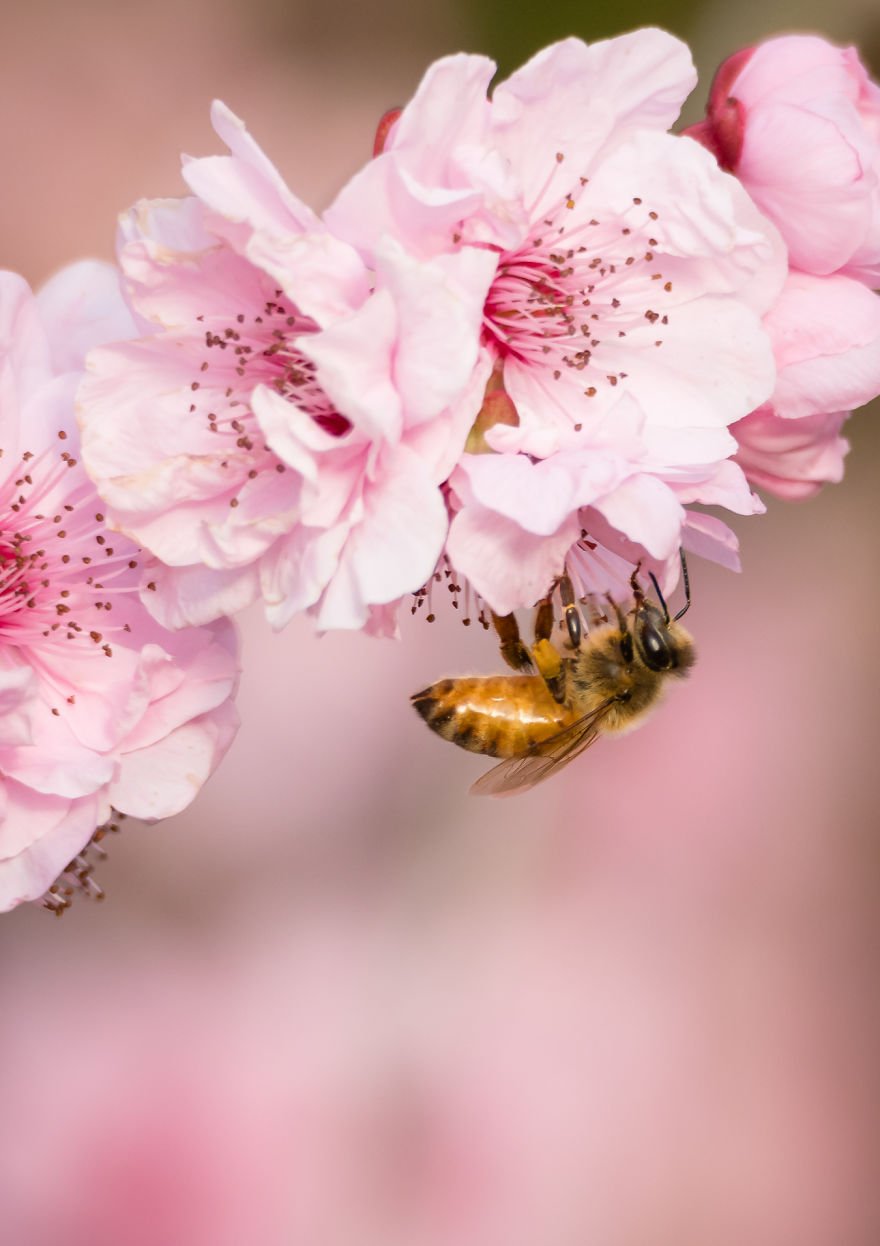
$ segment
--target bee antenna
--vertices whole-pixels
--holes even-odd
[[[683,584],[685,596],[685,604],[679,612],[674,617],[674,621],[681,619],[691,606],[691,595],[688,568],[684,548],[681,546],[679,551],[682,573]]]
[[[654,572],[649,572],[649,576],[655,591],[658,600],[663,610],[665,624],[669,625],[670,621],[678,621],[686,614],[691,605],[691,598],[689,574],[684,550],[681,546],[679,551],[681,564],[683,585],[685,596],[685,604],[671,620],[667,604]]]
[[[665,624],[668,625],[670,622],[670,617],[668,607],[661,589],[654,573],[649,571],[649,577],[652,583],[658,600],[663,610]]]

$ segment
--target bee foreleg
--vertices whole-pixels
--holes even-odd
[[[533,670],[532,661],[528,649],[521,639],[518,625],[515,615],[511,614],[499,616],[492,612],[492,621],[500,642],[500,652],[508,666],[517,671],[529,671]]]
[[[638,578],[641,567],[641,560],[635,566],[630,579],[630,583],[637,608],[644,599],[644,593],[642,589]]]
[[[606,599],[616,617],[619,626],[622,633],[628,634],[629,630],[625,615],[620,605],[609,595],[606,598]]]
[[[619,626],[621,635],[620,642],[621,653],[626,663],[632,663],[634,654],[633,640],[626,617],[620,605],[608,595],[606,599],[614,612]]]
[[[596,627],[609,621],[607,614],[600,607],[594,595],[590,594],[586,599],[587,612],[590,627]]]

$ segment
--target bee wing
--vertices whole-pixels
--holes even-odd
[[[470,788],[470,793],[476,795],[506,796],[527,790],[562,768],[596,741],[599,736],[602,722],[617,698],[611,698],[574,723],[516,757],[507,758],[480,777]]]

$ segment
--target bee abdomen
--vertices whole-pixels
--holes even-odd
[[[470,751],[503,758],[519,755],[531,745],[554,734],[560,729],[565,712],[550,696],[541,678],[532,676],[493,676],[442,680],[411,697],[414,707],[430,728],[446,739]]]
[[[495,755],[493,742],[484,735],[478,715],[473,713],[469,706],[457,704],[455,698],[455,685],[461,681],[446,679],[414,695],[411,699],[415,709],[431,729],[444,738],[470,751]]]

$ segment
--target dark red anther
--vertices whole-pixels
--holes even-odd
[[[333,411],[332,413],[320,414],[313,417],[315,423],[319,425],[324,431],[333,436],[340,437],[346,434],[352,428],[352,424],[346,417],[341,414]]]

